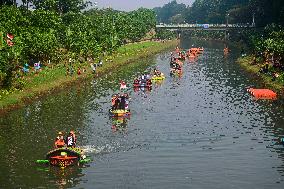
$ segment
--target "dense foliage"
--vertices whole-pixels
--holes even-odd
[[[179,18],[178,23],[183,23],[184,21],[188,23],[202,23],[200,24],[209,23],[216,23],[220,24],[222,23],[226,23],[227,19],[231,23],[252,23],[253,13],[255,16],[255,21],[257,26],[265,26],[271,23],[284,24],[284,0],[195,0],[191,7],[187,7],[183,4],[179,4],[174,0],[167,4],[162,7],[159,7],[154,9],[157,15],[157,19],[159,22],[170,23],[175,23],[173,18]]]
[[[15,1],[0,1],[0,87],[9,87],[17,71],[26,63],[32,65],[31,59],[44,63],[50,60],[54,63],[61,62],[70,58],[68,57],[85,59],[88,57],[95,58],[104,53],[111,53],[127,41],[137,41],[144,37],[156,24],[155,17],[155,13],[151,10],[142,8],[131,12],[121,12],[110,9],[99,10],[93,9],[83,12],[81,11],[88,5],[82,0],[26,0],[21,7],[15,6]],[[36,9],[32,11],[26,8],[32,3]],[[7,34],[12,35],[11,40]]]
[[[185,4],[178,4],[176,0],[172,1],[162,7],[153,8],[157,16],[157,21],[160,23],[176,23],[174,24],[182,23],[185,21],[185,17],[184,16],[187,10],[187,8]]]

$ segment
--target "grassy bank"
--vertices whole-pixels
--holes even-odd
[[[274,90],[282,99],[284,96],[284,89],[283,82],[276,79],[274,82],[272,76],[268,74],[260,73],[259,71],[261,68],[262,67],[258,64],[252,64],[253,60],[253,57],[251,56],[247,56],[245,57],[239,58],[237,61],[241,66],[243,68],[262,83],[262,87],[263,87]]]
[[[72,63],[73,68],[74,66],[74,71],[73,75],[66,75],[66,67],[63,63],[52,67],[53,66],[46,67],[40,72],[37,74],[31,74],[21,79],[25,82],[23,90],[6,91],[2,90],[0,100],[0,113],[4,113],[10,110],[23,106],[28,103],[39,97],[61,89],[69,86],[72,84],[88,78],[98,77],[106,73],[110,73],[118,67],[123,65],[154,54],[175,46],[179,43],[176,39],[171,41],[159,42],[155,42],[151,41],[128,44],[119,48],[116,53],[109,56],[103,57],[103,66],[98,68],[96,71],[96,74],[93,74],[89,62],[79,63]],[[86,72],[80,74],[82,75],[77,75],[77,70],[80,66],[81,69],[85,68]]]

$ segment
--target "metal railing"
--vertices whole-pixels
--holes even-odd
[[[163,24],[161,23],[156,25],[156,28],[201,28],[205,29],[214,28],[251,28],[256,27],[252,24],[248,23],[244,24],[245,23],[233,24],[186,24]]]

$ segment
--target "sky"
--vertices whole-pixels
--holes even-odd
[[[168,3],[172,1],[173,0],[89,0],[87,1],[91,1],[94,5],[96,1],[97,3],[98,8],[106,8],[110,7],[117,10],[129,11],[137,9],[141,7],[147,8],[162,7],[163,5]],[[187,5],[191,5],[195,0],[177,0],[178,3],[183,3]],[[22,0],[18,0],[16,1],[20,4],[22,4]]]
[[[141,7],[148,8],[160,7],[167,3],[168,3],[172,0],[90,0],[92,3],[97,2],[97,6],[100,8],[105,8],[110,7],[114,9],[119,10],[129,11],[137,9]],[[187,5],[191,5],[194,0],[177,0],[178,3],[183,3]]]

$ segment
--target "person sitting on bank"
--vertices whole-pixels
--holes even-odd
[[[81,70],[79,66],[77,70],[77,75],[81,75]]]
[[[90,63],[91,68],[94,75],[96,72],[96,64]]]
[[[39,73],[37,72],[41,71],[41,65],[40,61],[35,63],[34,64],[34,69],[35,73]]]
[[[268,62],[264,62],[266,63],[260,68],[259,72],[262,73],[268,73],[269,69],[269,63]]]
[[[25,63],[22,70],[23,70],[24,74],[30,73],[29,72],[29,65],[26,63]]]
[[[102,67],[103,66],[103,62],[101,58],[99,61],[99,66]]]
[[[62,132],[59,132],[58,135],[55,140],[55,148],[63,148],[65,145],[64,137]]]
[[[276,79],[280,76],[279,73],[275,72],[272,74],[272,81],[276,81]]]
[[[65,143],[66,143],[68,148],[71,148],[69,147],[74,148],[76,147],[75,139],[72,133],[70,131],[68,135],[66,138]]]

